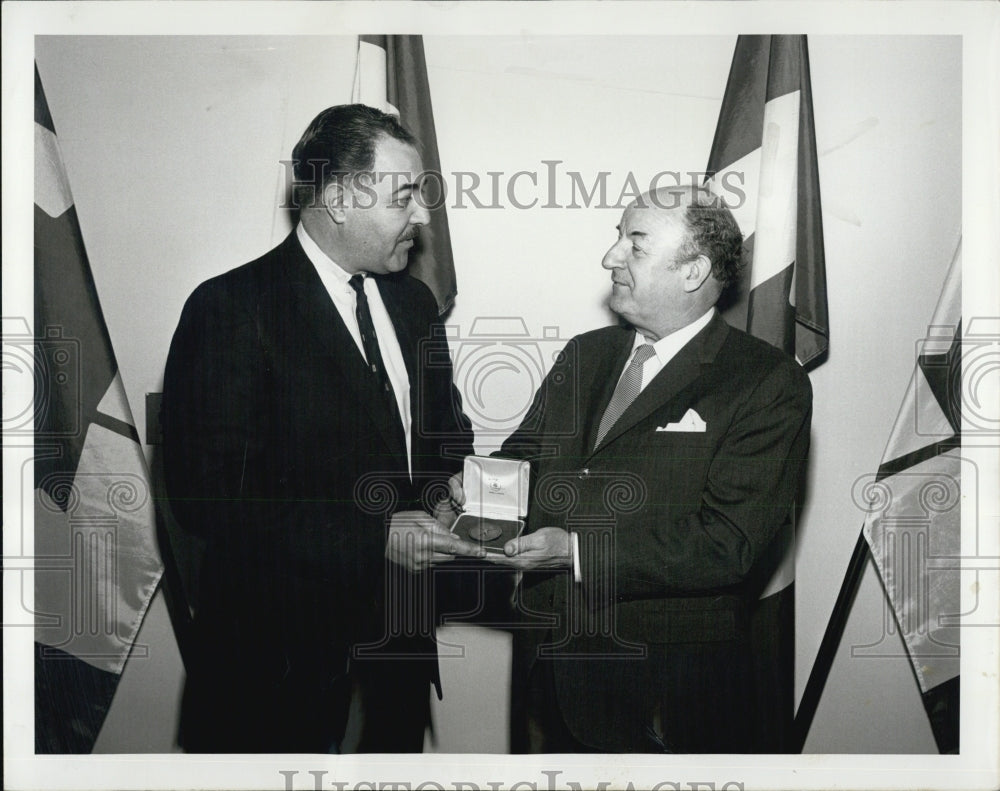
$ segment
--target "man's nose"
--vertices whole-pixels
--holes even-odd
[[[430,214],[428,208],[418,200],[413,201],[414,208],[409,221],[411,225],[423,226],[428,224],[430,221]]]
[[[620,245],[616,243],[606,253],[603,258],[601,263],[602,267],[609,270],[623,267],[623,259],[620,250]]]

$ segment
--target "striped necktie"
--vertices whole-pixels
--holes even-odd
[[[595,449],[599,446],[602,440],[635,399],[641,390],[643,365],[655,352],[654,347],[647,343],[637,347],[634,351],[631,361],[618,383],[599,425],[597,438],[594,445]]]

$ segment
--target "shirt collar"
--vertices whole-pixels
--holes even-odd
[[[661,338],[653,344],[654,351],[661,365],[665,365],[711,321],[715,311],[713,305],[704,314],[687,325]],[[648,343],[647,339],[636,330],[633,346],[633,351],[641,345]]]
[[[317,270],[322,273],[333,277],[338,284],[347,287],[348,282],[352,275],[346,271],[333,261],[317,244],[308,233],[300,221],[296,228],[297,238],[306,255]],[[363,277],[368,273],[362,272]]]

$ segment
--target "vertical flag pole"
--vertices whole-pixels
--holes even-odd
[[[869,555],[869,548],[862,531],[856,544],[805,688],[794,721],[792,750],[797,753],[801,753],[813,721],[851,611]]]

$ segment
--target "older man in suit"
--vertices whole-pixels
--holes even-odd
[[[429,686],[438,682],[429,565],[480,549],[454,538],[431,516],[433,496],[471,450],[471,432],[442,349],[434,298],[425,286],[405,274],[410,249],[429,214],[419,199],[421,162],[416,140],[392,117],[360,104],[328,108],[314,119],[293,152],[300,223],[282,243],[259,259],[203,283],[187,301],[170,349],[165,375],[162,415],[165,469],[173,511],[182,526],[203,536],[206,545],[193,632],[194,660],[188,669],[181,728],[183,744],[192,751],[235,752],[420,751],[429,714]],[[360,715],[353,736],[344,736],[349,709]],[[439,364],[423,366],[431,355]]]
[[[760,560],[791,512],[808,448],[811,407],[811,384],[795,361],[771,346],[728,326],[713,308],[725,288],[736,280],[742,239],[734,219],[721,200],[697,188],[664,189],[644,196],[624,210],[616,241],[602,260],[612,279],[609,306],[624,322],[575,337],[551,369],[522,425],[503,446],[503,454],[532,460],[533,477],[527,533],[505,545],[505,562],[523,572],[514,597],[523,619],[514,635],[512,741],[514,751],[549,752],[603,751],[749,752],[753,697],[749,672],[748,609],[758,594]]]

